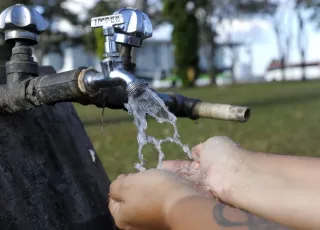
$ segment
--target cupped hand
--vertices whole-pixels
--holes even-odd
[[[214,137],[194,147],[192,150],[193,161],[167,161],[163,163],[163,168],[174,172],[183,176],[194,183],[195,187],[200,191],[207,191],[206,194],[210,194],[224,201],[228,202],[228,194],[232,186],[235,175],[239,170],[245,157],[247,156],[248,152],[240,147],[239,145],[227,137]]]
[[[172,206],[181,199],[188,197],[201,196],[190,184],[189,182],[179,177],[174,173],[163,170],[150,169],[139,173],[126,175],[121,175],[110,185],[110,193],[109,208],[118,228],[123,229],[170,229],[167,220],[167,216]]]

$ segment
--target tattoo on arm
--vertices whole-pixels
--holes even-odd
[[[224,204],[220,203],[217,203],[214,208],[213,211],[213,216],[218,225],[225,228],[230,228],[230,229],[238,227],[248,227],[248,230],[289,230],[289,228],[280,225],[269,221],[259,217],[253,215],[245,211],[239,210],[241,212],[247,216],[246,220],[241,222],[240,221],[236,221],[230,220],[226,216],[224,212],[225,210],[228,206]]]

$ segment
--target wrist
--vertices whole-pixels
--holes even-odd
[[[252,160],[254,153],[240,148],[237,148],[232,151],[228,153],[227,161],[223,162],[223,166],[211,165],[208,171],[206,181],[210,188],[212,193],[218,198],[225,202],[230,204],[235,205],[237,198],[238,193],[239,184],[244,184],[248,181],[250,181],[253,174]]]
[[[179,206],[182,200],[187,200],[190,198],[194,197],[198,197],[202,198],[201,194],[200,194],[194,189],[187,184],[185,184],[182,180],[179,186],[172,187],[172,190],[167,193],[165,201],[163,203],[163,214],[164,220],[167,224],[167,225],[171,227],[172,217],[173,210],[178,206]]]
[[[225,188],[226,193],[226,197],[225,202],[226,202],[236,207],[246,209],[248,204],[252,203],[256,194],[261,194],[266,183],[268,183],[271,181],[265,179],[269,177],[263,170],[263,166],[265,163],[264,157],[261,153],[255,152],[244,151],[242,154],[243,158],[240,164],[238,164],[237,171],[234,175],[234,177],[230,184]]]
[[[212,199],[209,199],[202,196],[198,194],[194,195],[192,195],[181,198],[177,200],[170,206],[169,205],[166,211],[166,222],[170,229],[186,229],[186,224],[189,228],[190,227],[192,226],[187,225],[192,223],[192,217],[196,217],[195,216],[200,213],[197,211],[202,210],[203,212],[202,216],[205,213],[209,213],[211,212],[206,212],[203,208],[204,206],[211,206]],[[202,208],[199,208],[198,209],[199,204]]]

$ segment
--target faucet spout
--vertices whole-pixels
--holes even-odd
[[[100,73],[92,70],[88,70],[83,76],[83,80],[82,78],[84,88],[86,92],[86,93],[91,94],[97,93],[101,88],[110,88],[118,86],[126,86],[126,82],[120,78],[106,78],[103,73]]]
[[[141,95],[141,94],[148,85],[145,81],[140,80],[135,77],[134,75],[127,71],[122,68],[116,68],[109,74],[110,79],[117,79],[119,78],[126,83],[126,91],[128,95],[129,98],[129,96],[133,96],[135,97]]]
[[[103,73],[97,72],[96,70],[92,69],[85,70],[84,74],[80,77],[82,88],[87,94],[93,94],[98,92],[102,88],[112,88],[118,86],[123,86],[126,90],[128,96],[139,96],[144,90],[148,85],[147,83],[143,81],[138,79],[132,74],[120,67],[118,67],[109,72],[107,76]]]
[[[116,68],[112,71],[110,72],[109,77],[111,79],[115,79],[119,78],[123,80],[126,84],[127,85],[129,85],[135,81],[136,79],[134,75],[126,71],[122,68],[118,68],[120,67]]]

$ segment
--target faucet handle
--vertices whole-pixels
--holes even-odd
[[[104,16],[96,17],[91,19],[91,27],[94,28],[103,27],[104,29],[109,28],[111,28],[117,25],[120,25],[124,23],[124,20],[122,15],[120,14],[112,14],[114,15]],[[113,30],[109,30],[110,32]]]
[[[153,27],[150,19],[147,14],[137,9],[132,8],[128,7],[126,8],[122,8],[113,13],[116,15],[122,15],[124,19],[124,24],[119,25],[115,27],[115,40],[117,43],[124,44],[136,47],[141,47],[143,40],[152,37]]]
[[[17,39],[22,39],[27,40],[33,45],[38,43],[38,35],[45,31],[47,28],[47,24],[42,15],[35,10],[24,5],[20,4],[15,5],[11,6],[4,10],[0,15],[0,30],[4,32],[6,41]]]
[[[124,22],[123,18],[121,14],[117,14],[115,15],[104,16],[96,17],[91,19],[91,27],[94,28],[103,27],[103,33],[105,37],[105,52],[104,56],[107,57],[117,57],[120,55],[117,51],[116,43],[113,39],[114,33],[114,26],[123,24]]]

